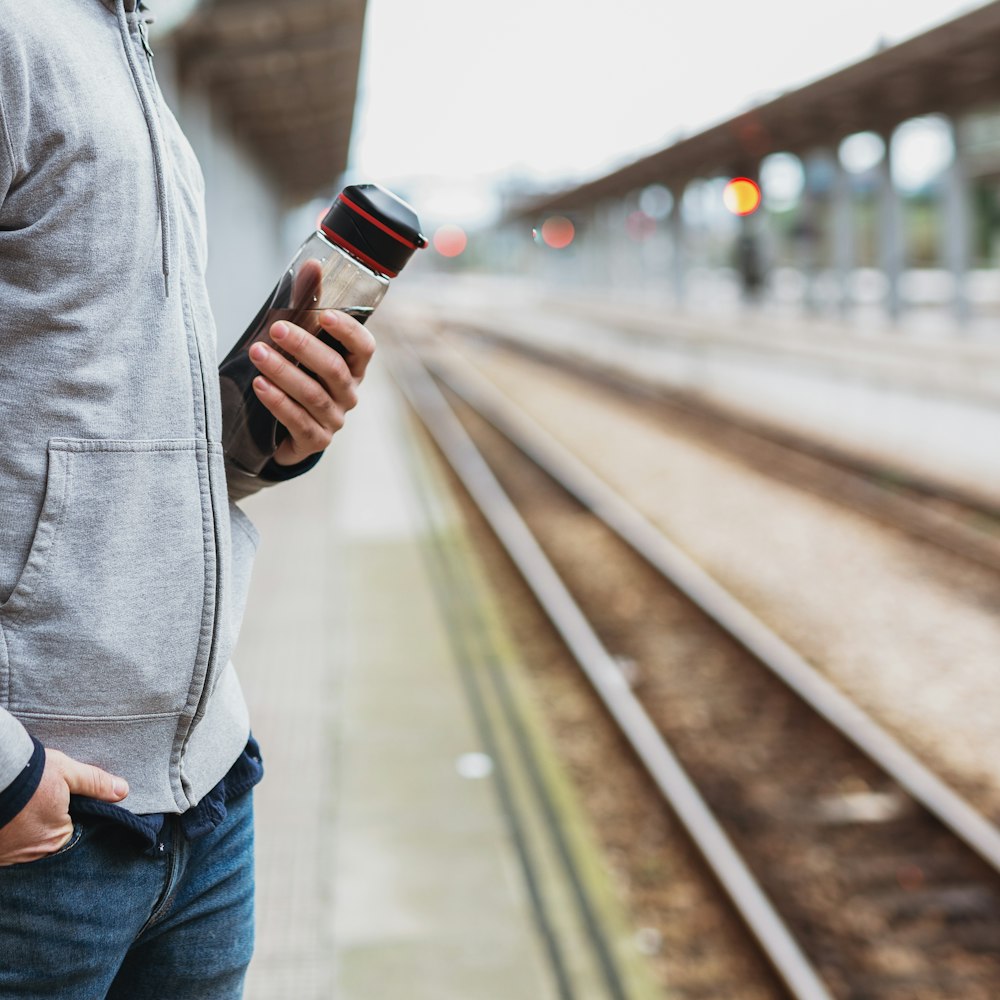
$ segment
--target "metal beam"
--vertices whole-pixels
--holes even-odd
[[[333,86],[320,87],[317,80],[310,77],[279,85],[275,85],[267,81],[263,81],[254,86],[247,85],[222,87],[214,86],[211,91],[212,97],[225,104],[230,111],[232,120],[237,123],[242,119],[285,114],[291,109],[304,114],[308,111],[322,113],[332,108],[348,110],[352,108],[356,90],[356,81],[351,77]]]
[[[320,116],[296,116],[286,119],[262,119],[256,122],[246,118],[236,130],[243,137],[256,141],[278,141],[296,138],[304,133],[310,133],[318,140],[329,139],[329,145],[342,145],[338,138],[344,130],[344,125],[350,123],[350,116],[341,114],[327,114]],[[296,149],[302,149],[301,144],[297,142]],[[320,146],[328,143],[320,141]]]
[[[322,24],[342,25],[348,23],[361,23],[365,14],[365,0],[299,0],[293,3],[276,3],[272,0],[231,0],[227,3],[217,1],[213,6],[200,8],[177,34],[181,44],[188,47],[207,42],[239,46],[275,39],[299,31],[310,31]]]
[[[181,67],[184,81],[217,86],[220,82],[240,82],[268,77],[278,80],[287,79],[289,75],[319,68],[335,72],[341,60],[353,55],[358,47],[358,37],[341,31],[330,37],[305,36],[288,40],[278,48],[273,45],[260,46],[250,51],[225,49],[190,55],[183,59]]]

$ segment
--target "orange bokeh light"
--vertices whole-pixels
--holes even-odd
[[[725,187],[723,194],[723,200],[726,208],[735,215],[746,216],[751,214],[759,208],[761,201],[761,194],[759,186],[751,179],[744,177],[738,177],[729,181]]]
[[[433,245],[436,251],[443,256],[449,258],[457,257],[465,250],[468,242],[466,234],[462,228],[453,224],[447,224],[439,227],[436,231],[433,238]]]
[[[560,216],[553,216],[546,219],[541,228],[541,236],[546,245],[554,249],[562,249],[566,247],[573,241],[575,234],[574,224],[567,218]]]

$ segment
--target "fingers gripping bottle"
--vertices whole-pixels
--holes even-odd
[[[346,349],[319,326],[319,318],[324,309],[344,310],[363,324],[381,301],[390,283],[416,250],[427,245],[414,209],[388,191],[374,184],[346,186],[322,221],[319,229],[303,244],[261,310],[219,367],[223,415],[223,446],[228,459],[249,474],[259,475],[288,433],[258,399],[251,384],[259,372],[247,353],[253,344],[263,339],[273,350],[279,350],[269,338],[270,327],[280,319],[298,325],[347,357]]]

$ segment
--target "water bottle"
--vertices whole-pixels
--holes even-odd
[[[269,338],[270,327],[280,319],[298,325],[347,357],[347,350],[320,326],[319,317],[325,309],[341,309],[364,323],[382,299],[390,283],[416,250],[427,245],[417,216],[410,206],[377,184],[350,185],[343,190],[315,232],[301,246],[284,275],[249,327],[223,360],[219,369],[223,414],[223,446],[228,459],[247,473],[258,476],[289,432],[259,401],[251,385],[259,372],[247,354],[254,343],[263,339],[273,350],[280,350]]]

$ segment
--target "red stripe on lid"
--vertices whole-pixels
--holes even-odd
[[[342,202],[349,208],[387,234],[405,246],[412,250],[418,249],[417,245],[396,232],[384,223],[360,207],[341,193],[337,199]]]

